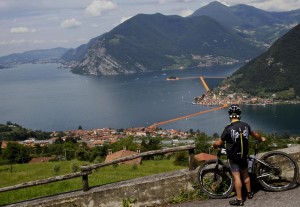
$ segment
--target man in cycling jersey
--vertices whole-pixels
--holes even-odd
[[[229,166],[231,171],[234,178],[234,183],[236,194],[235,200],[229,201],[230,205],[240,206],[244,205],[242,197],[242,187],[241,174],[247,190],[247,197],[252,200],[253,196],[253,193],[251,189],[250,178],[248,172],[248,168],[247,157],[249,148],[248,147],[248,139],[250,135],[256,139],[265,142],[266,138],[261,136],[256,132],[252,130],[250,126],[246,123],[240,121],[241,117],[241,108],[236,104],[232,104],[228,110],[229,115],[231,123],[225,127],[220,138],[211,146],[214,148],[220,147],[226,144],[226,148]]]

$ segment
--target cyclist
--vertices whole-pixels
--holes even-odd
[[[266,138],[261,136],[256,132],[252,130],[250,126],[246,123],[240,121],[241,117],[241,108],[236,104],[234,104],[229,107],[228,111],[231,123],[225,127],[220,138],[211,146],[214,148],[220,147],[226,144],[226,148],[229,166],[231,171],[234,178],[234,185],[236,193],[236,197],[235,200],[228,201],[230,205],[240,206],[244,205],[242,197],[242,187],[241,174],[247,190],[247,197],[252,200],[253,194],[251,187],[250,179],[247,168],[248,166],[247,160],[248,150],[248,139],[249,135],[253,136],[254,138],[263,142],[266,141]]]

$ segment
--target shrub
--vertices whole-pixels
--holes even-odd
[[[174,165],[184,166],[188,166],[188,156],[187,152],[178,152],[180,153],[176,153],[174,163],[173,161]]]
[[[72,165],[72,172],[74,173],[79,171],[80,169],[79,165],[74,163]]]
[[[53,169],[56,175],[57,174],[58,174],[60,170],[60,166],[59,165],[55,165]]]

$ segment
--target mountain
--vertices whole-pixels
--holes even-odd
[[[100,75],[119,74],[123,74],[153,70],[160,70],[164,68],[184,68],[217,63],[229,64],[228,63],[245,61],[262,53],[262,49],[252,45],[249,41],[237,35],[234,31],[223,26],[213,18],[206,16],[195,16],[186,18],[178,16],[166,16],[158,13],[153,15],[139,14],[135,16],[106,33],[92,40],[87,44],[67,52],[61,59],[65,61],[75,60],[75,65],[72,70],[75,73]],[[73,56],[69,54],[79,54]],[[77,61],[83,57],[79,62]]]
[[[258,46],[267,48],[275,41],[293,27],[297,25],[300,20],[300,10],[296,10],[287,12],[269,12],[250,6],[242,4],[237,5],[229,7],[224,5],[219,2],[213,2],[195,11],[191,16],[199,16],[206,15],[211,17],[215,19],[223,25],[227,26],[233,29],[241,36],[252,41],[252,43]]]
[[[205,6],[200,8],[194,12],[191,16],[203,16],[203,15],[212,17],[223,25],[231,27],[233,27],[237,25],[241,25],[243,23],[241,19],[232,11],[231,11],[230,7],[228,7],[219,2],[215,1],[216,2],[212,2]]]
[[[282,37],[277,40],[267,51],[244,66],[237,71],[221,85],[228,85],[230,91],[241,92],[245,92],[254,95],[264,97],[272,97],[280,99],[292,99],[296,97],[300,97],[300,71],[299,67],[300,63],[300,25],[297,25]]]
[[[87,44],[84,44],[80,46],[76,49],[70,49],[67,51],[62,55],[61,55],[60,59],[65,61],[68,62],[75,61],[79,61],[83,59],[85,55],[88,51],[88,49],[92,47],[92,46],[101,36],[91,39]]]
[[[34,50],[29,51],[21,53],[16,53],[5,56],[0,57],[0,65],[7,66],[18,64],[32,63],[43,62],[50,62],[57,61],[64,53],[68,51],[68,49],[59,47],[59,48],[48,49]]]
[[[90,42],[75,49],[71,49],[63,56],[61,60],[72,66],[73,73],[102,75],[123,74],[155,70],[160,70],[166,68],[184,68],[238,63],[242,63],[257,56],[268,49],[277,39],[283,35],[300,21],[300,10],[296,10],[288,12],[269,12],[250,6],[242,4],[229,7],[218,2],[213,2],[195,11],[191,16],[185,18],[178,16],[165,16],[161,14],[153,14],[151,15],[139,14],[126,21],[108,32],[91,40]]]

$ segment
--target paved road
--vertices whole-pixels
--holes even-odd
[[[287,191],[279,192],[270,192],[262,190],[258,190],[255,194],[253,199],[245,201],[244,206],[249,207],[300,207],[300,188],[299,183],[296,188]],[[204,201],[197,201],[172,205],[170,207],[223,207],[231,206],[227,203],[234,198],[228,198],[226,199],[212,199]]]

